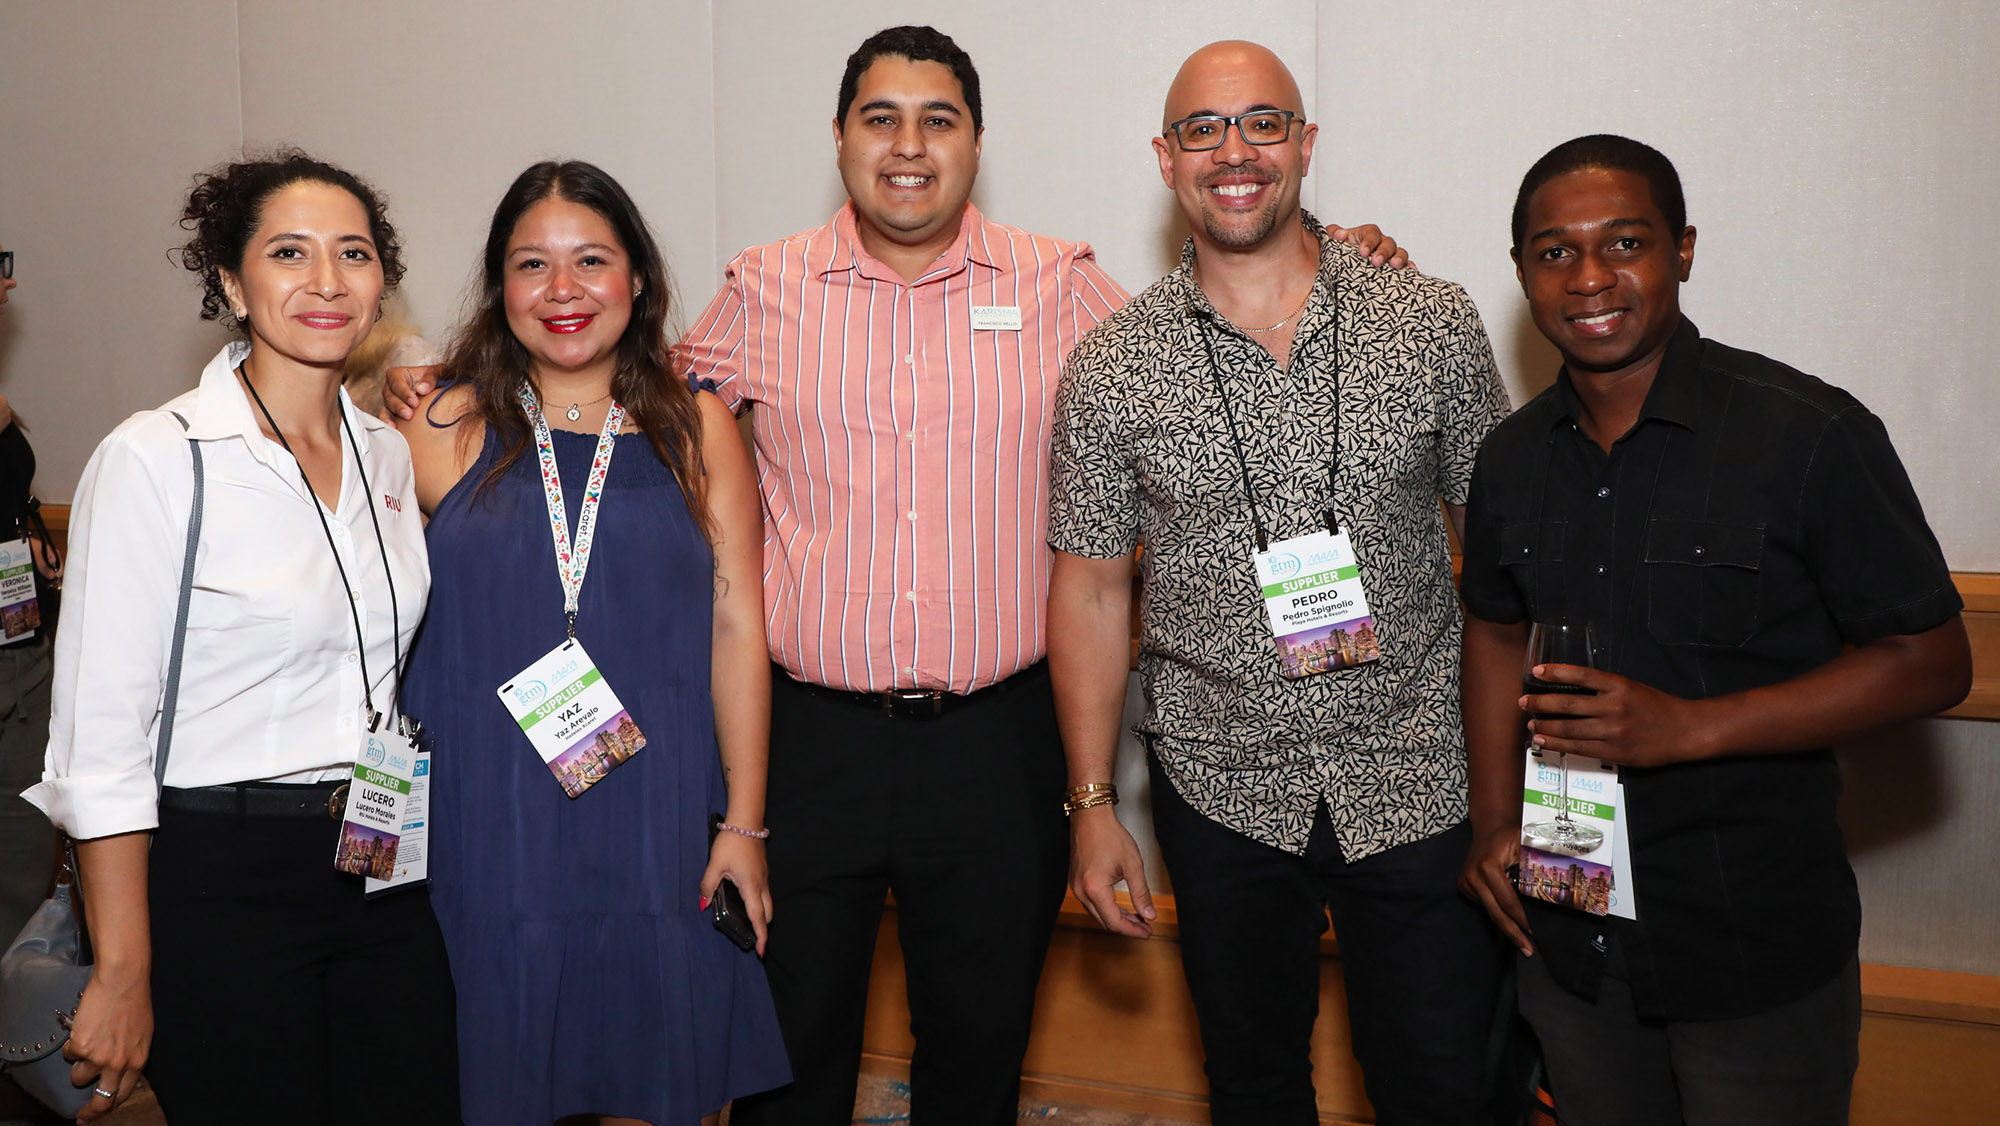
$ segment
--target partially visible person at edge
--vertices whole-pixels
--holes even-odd
[[[1199,1022],[1215,1123],[1318,1123],[1310,1057],[1328,912],[1339,939],[1352,1041],[1372,1107],[1382,1123],[1480,1122],[1493,1095],[1485,1061],[1501,953],[1480,913],[1454,886],[1470,838],[1457,692],[1459,629],[1445,521],[1459,522],[1477,444],[1508,409],[1479,314],[1460,286],[1405,271],[1372,271],[1352,248],[1326,237],[1298,201],[1318,140],[1289,70],[1267,48],[1226,41],[1197,50],[1173,78],[1154,152],[1191,230],[1179,268],[1104,321],[1077,346],[1061,384],[1053,442],[1049,543],[1057,550],[1049,599],[1049,654],[1074,806],[1071,887],[1107,930],[1147,936],[1155,915],[1138,847],[1114,815],[1114,763],[1126,690],[1134,550],[1144,541],[1140,670],[1154,828],[1176,894],[1182,961]],[[1352,612],[1274,635],[1266,600],[1286,577],[1308,582],[1282,612],[1329,601]],[[1130,887],[1130,910],[1112,895],[1119,880]]]
[[[1778,1122],[1806,1126],[1846,1122],[1858,1052],[1860,903],[1835,816],[1840,777],[1830,747],[1863,732],[1946,709],[1967,695],[1971,665],[1956,587],[1882,422],[1846,392],[1770,359],[1703,338],[1678,305],[1697,244],[1675,168],[1659,151],[1625,138],[1598,134],[1556,146],[1526,173],[1513,210],[1513,258],[1535,324],[1564,357],[1555,384],[1502,424],[1481,448],[1468,508],[1462,592],[1469,613],[1463,675],[1476,837],[1461,880],[1518,948],[1519,1008],[1539,1037],[1563,1122],[1579,1126]],[[1618,766],[1636,919],[1600,916],[1517,896],[1508,874],[1521,852],[1525,742],[1547,752],[1583,754]],[[1592,694],[1521,694],[1529,622],[1589,624],[1596,665],[1540,664],[1533,677]]]
[[[44,816],[17,795],[40,778],[48,731],[47,671],[49,667],[47,641],[57,623],[48,605],[40,606],[41,622],[32,638],[0,646],[0,941],[11,939],[38,908],[47,891],[54,858],[54,837]],[[5,396],[0,394],[0,539],[27,538],[44,591],[60,578],[57,557],[31,524],[28,512],[37,462],[24,430]],[[5,316],[16,278],[14,254],[0,244],[0,316]]]
[[[415,322],[407,300],[397,293],[385,302],[382,317],[368,337],[348,359],[345,369],[344,386],[358,409],[377,415],[383,414],[384,396],[388,371],[398,368],[425,368],[437,365],[438,355]]]
[[[751,461],[727,408],[672,376],[663,327],[670,314],[670,277],[653,235],[624,188],[597,166],[573,161],[534,164],[514,181],[496,207],[484,249],[478,304],[451,344],[444,384],[402,428],[411,441],[438,585],[409,676],[409,704],[435,738],[432,881],[458,988],[462,1098],[468,1122],[541,1126],[571,1115],[678,1126],[711,1116],[735,1096],[776,1086],[790,1077],[762,967],[716,930],[703,910],[724,878],[739,888],[761,947],[771,907],[762,839],[770,677],[761,619],[761,529]],[[573,798],[495,692],[572,637],[617,697],[644,745]],[[582,582],[570,616],[550,520],[559,504]],[[711,811],[729,826],[709,840]]]
[[[769,825],[772,893],[787,909],[774,925],[766,963],[796,1083],[735,1104],[734,1126],[845,1126],[854,1105],[871,960],[886,892],[895,892],[914,1032],[912,1111],[920,1122],[1013,1123],[1035,992],[1063,889],[1062,761],[1043,658],[1048,552],[1045,544],[1047,437],[1056,380],[1073,342],[1126,298],[1085,246],[994,223],[969,204],[984,128],[978,75],[968,55],[935,28],[898,26],[872,35],[847,59],[831,129],[848,202],[826,225],[738,255],[721,290],[675,350],[677,370],[751,416],[765,514],[765,618],[773,667]],[[1336,231],[1380,260],[1405,260],[1378,230]]]
[[[376,192],[351,174],[294,151],[229,165],[197,179],[181,223],[193,232],[180,257],[203,280],[203,314],[241,332],[203,371],[198,388],[124,422],[94,452],[76,488],[66,604],[56,646],[51,733],[45,779],[25,795],[76,840],[95,968],[65,1048],[77,1084],[97,1091],[78,1119],[95,1120],[131,1095],[143,1068],[171,1122],[457,1122],[452,983],[428,894],[418,889],[365,900],[362,878],[334,870],[343,794],[375,709],[395,720],[400,662],[425,608],[429,575],[407,444],[388,426],[355,410],[340,388],[343,363],[373,325],[383,293],[401,278],[400,246]],[[205,470],[204,511],[165,789],[155,792],[154,736],[169,659],[194,482],[189,442],[199,443]]]

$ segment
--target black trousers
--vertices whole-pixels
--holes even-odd
[[[410,889],[365,901],[360,877],[335,872],[332,866],[338,823],[328,816],[248,816],[163,809],[150,860],[155,1034],[147,1074],[168,1120],[176,1126],[279,1122],[294,1124],[406,1123],[427,1126],[460,1121],[453,989],[442,941],[426,890]]]
[[[773,1092],[735,1101],[734,1126],[847,1126],[854,1104],[872,955],[887,891],[895,895],[914,1039],[912,1117],[917,1126],[997,1126],[1017,1121],[1019,1080],[1041,968],[1066,885],[1068,840],[1061,808],[1066,775],[1045,669],[1008,680],[1006,690],[935,718],[892,718],[849,702],[815,695],[775,672],[767,818],[772,832],[768,849],[775,912],[765,963],[796,1082]]]
[[[1843,1126],[1848,1122],[1862,1010],[1858,956],[1837,977],[1794,1002],[1749,1017],[1707,1021],[1663,1021],[1640,1018],[1634,1008],[1623,951],[1614,941],[1597,999],[1586,999],[1555,983],[1539,957],[1517,959],[1520,1010],[1538,1036],[1564,1126],[1708,1126]]]
[[[1150,760],[1155,831],[1176,896],[1184,968],[1200,1022],[1213,1123],[1265,1126],[1318,1123],[1309,1049],[1320,990],[1318,944],[1331,916],[1339,946],[1354,1051],[1362,1067],[1365,1088],[1381,1126],[1458,1124],[1483,1121],[1493,1097],[1487,1054],[1502,961],[1501,950],[1481,912],[1456,891],[1456,879],[1470,843],[1469,824],[1350,863],[1345,860],[1323,803],[1301,857],[1238,834],[1189,807],[1154,758]]]

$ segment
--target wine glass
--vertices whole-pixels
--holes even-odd
[[[1529,695],[1547,694],[1596,695],[1594,690],[1581,686],[1551,682],[1534,677],[1533,668],[1545,664],[1564,664],[1594,668],[1594,641],[1589,624],[1535,622],[1531,629],[1523,671],[1523,693]],[[1603,844],[1604,834],[1594,827],[1577,823],[1569,812],[1567,755],[1562,752],[1554,752],[1559,763],[1559,796],[1555,820],[1523,825],[1522,844],[1545,851],[1584,855]],[[1536,719],[1557,719],[1561,716],[1537,713]]]

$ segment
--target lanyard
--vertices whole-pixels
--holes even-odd
[[[318,518],[341,580],[342,591],[347,598],[355,631],[365,705],[370,731],[377,730],[382,715],[373,705],[371,683],[366,660],[366,639],[354,594],[355,587],[349,579],[331,532],[322,504],[315,493],[300,461],[259,395],[244,365],[238,364],[237,372],[280,444],[294,459],[306,488],[307,499]],[[403,661],[400,645],[400,621],[392,570],[374,506],[372,487],[367,477],[362,455],[344,410],[341,410],[341,424],[355,459],[355,465],[361,480],[364,500],[377,540],[387,582],[392,619],[393,682],[399,683]]]
[[[1213,315],[1190,305],[1190,312],[1210,327],[1199,328],[1206,351],[1210,373],[1222,407],[1242,475],[1244,490],[1250,510],[1257,548],[1260,552],[1269,550],[1269,538],[1261,517],[1242,440],[1233,416],[1231,401],[1223,381],[1212,338]],[[1328,533],[1338,536],[1339,528],[1335,505],[1336,474],[1339,458],[1339,363],[1337,294],[1330,298],[1330,316],[1335,327],[1332,358],[1329,367],[1333,379],[1332,455],[1327,464],[1328,500],[1322,514]]]
[[[613,399],[601,432],[578,515],[576,539],[572,545],[558,467],[554,455],[551,432],[534,391],[524,382],[518,389],[518,399],[532,422],[560,580],[564,591],[568,637],[574,638],[580,591],[592,550],[597,512],[615,443],[626,414],[622,405]]]

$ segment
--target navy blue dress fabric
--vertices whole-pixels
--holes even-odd
[[[672,474],[639,434],[616,439],[575,633],[648,740],[646,746],[577,799],[568,797],[496,696],[496,688],[565,639],[563,600],[533,448],[482,494],[479,487],[496,459],[498,440],[489,429],[479,461],[442,501],[427,530],[434,591],[406,681],[405,709],[425,723],[434,745],[432,897],[448,948],[458,997],[459,1060],[466,1122],[547,1125],[560,1116],[589,1113],[636,1117],[661,1126],[690,1125],[735,1097],[783,1084],[789,1073],[762,965],[715,931],[697,900],[707,857],[707,814],[726,808],[709,696],[713,561]],[[553,440],[573,529],[597,437],[557,430]]]

